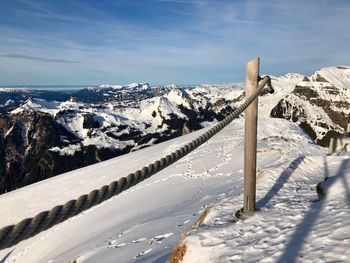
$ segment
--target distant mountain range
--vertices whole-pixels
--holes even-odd
[[[126,85],[106,85],[74,91],[61,92],[38,90],[0,89],[0,194],[74,169],[98,162],[145,147],[182,135],[209,125],[214,121],[220,121],[230,112],[244,101],[244,86],[237,84],[215,85],[201,85],[194,87],[180,88],[174,85],[153,87],[146,83],[137,83]],[[342,67],[322,68],[310,77],[297,74],[288,74],[282,77],[272,77],[272,84],[275,90],[275,94],[266,94],[259,98],[259,115],[282,118],[297,122],[314,141],[323,146],[328,146],[330,137],[344,133],[350,109],[350,67]]]

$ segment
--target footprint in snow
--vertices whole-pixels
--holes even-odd
[[[146,250],[142,252],[141,252],[137,255],[133,258],[138,258],[145,255],[146,254],[147,254],[153,250],[151,248]]]
[[[155,242],[158,244],[161,244],[163,239],[168,238],[174,234],[172,233],[167,233],[165,234],[156,236],[150,240],[149,244],[151,244]]]
[[[132,243],[138,243],[146,240],[146,238],[138,238],[140,239],[133,240]]]
[[[188,220],[184,221],[184,222],[177,225],[179,227],[184,225],[190,222],[192,220]]]
[[[108,248],[116,248],[123,247],[127,245],[126,243],[122,243],[118,244],[116,240],[111,240],[108,245]]]
[[[117,245],[117,241],[115,240],[110,240],[108,243],[108,248],[112,248],[116,246]]]

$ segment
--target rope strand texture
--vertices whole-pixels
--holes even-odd
[[[14,225],[6,226],[0,230],[0,250],[11,247],[16,244],[24,240],[34,236],[41,232],[74,216],[124,191],[169,166],[195,149],[207,141],[226,126],[234,119],[240,115],[257,97],[266,85],[271,86],[270,77],[266,76],[261,81],[255,93],[250,97],[239,107],[231,113],[224,119],[203,134],[175,151],[129,175],[102,187],[100,189],[91,191],[89,194],[80,196],[78,199],[71,200],[62,205],[57,206],[48,211],[42,212],[32,218],[25,219]]]

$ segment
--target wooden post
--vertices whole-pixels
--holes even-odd
[[[243,212],[248,215],[253,213],[255,211],[256,193],[256,163],[257,141],[257,128],[258,106],[258,98],[256,98],[245,111],[245,149],[244,168],[245,172],[244,179],[244,208]],[[246,99],[250,97],[256,90],[258,86],[259,68],[260,58],[255,58],[247,63],[246,68]]]
[[[337,144],[336,146],[336,139],[337,141],[336,137],[332,137],[330,140],[329,149],[329,154],[333,154],[335,152],[336,148]]]

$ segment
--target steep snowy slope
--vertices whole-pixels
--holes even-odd
[[[180,236],[197,218],[199,213],[206,207],[224,198],[237,198],[242,194],[243,154],[243,134],[244,124],[243,119],[237,119],[209,141],[184,158],[166,169],[108,201],[13,247],[0,252],[0,259],[7,257],[7,262],[67,262],[75,259],[79,262],[165,262]],[[199,131],[113,159],[49,179],[0,196],[0,227],[13,223],[88,192],[122,176],[171,152],[184,143],[194,138],[204,131]],[[297,125],[285,120],[260,118],[259,123],[258,170],[267,176],[270,170],[280,171],[288,167],[291,161],[302,155],[323,155],[325,150],[313,143]]]
[[[326,80],[326,82],[332,83],[335,86],[342,89],[350,90],[350,84],[349,86],[350,76],[350,67],[346,66],[336,66],[338,67],[333,67],[323,68],[320,70],[315,72],[315,73],[311,78],[311,79],[316,80],[318,76],[320,76]]]

